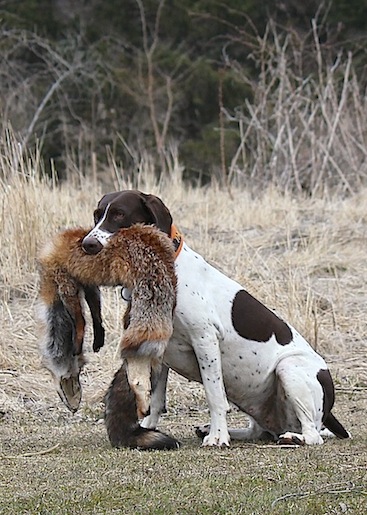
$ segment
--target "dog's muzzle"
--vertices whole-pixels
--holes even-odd
[[[103,244],[96,238],[91,236],[88,236],[83,239],[82,243],[82,247],[83,251],[87,254],[94,255],[99,253],[103,248]]]
[[[113,234],[109,232],[99,229],[97,225],[90,233],[86,235],[82,242],[82,248],[85,253],[92,255],[98,254],[101,251]]]

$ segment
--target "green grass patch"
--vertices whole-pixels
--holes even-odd
[[[183,446],[177,451],[153,451],[121,450],[111,449],[103,425],[88,417],[79,416],[78,421],[67,415],[58,417],[25,413],[17,416],[6,415],[1,424],[2,432],[1,441],[0,512],[5,514],[111,514],[115,513],[134,514],[219,514],[303,514],[342,513],[365,514],[367,506],[366,440],[358,437],[349,441],[328,440],[323,446],[291,449],[274,448],[270,445],[235,443],[228,449],[203,449],[182,416],[167,416],[179,430]],[[59,447],[48,452],[57,443]]]

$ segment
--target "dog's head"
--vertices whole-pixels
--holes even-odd
[[[110,237],[120,229],[129,227],[137,223],[141,223],[154,225],[170,236],[172,222],[172,218],[168,209],[159,198],[154,195],[149,194],[145,194],[137,190],[125,190],[127,191],[114,192],[104,195],[99,202],[97,208],[94,212],[94,217],[95,227],[87,234],[82,243],[82,247],[85,252],[89,254],[97,254],[105,245]]]

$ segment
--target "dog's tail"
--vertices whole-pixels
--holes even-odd
[[[320,383],[323,390],[324,398],[324,408],[323,425],[337,437],[341,439],[350,438],[351,436],[350,434],[336,418],[331,412],[334,405],[335,397],[335,390],[333,380],[330,373],[328,369],[322,369],[317,373],[317,378]]]
[[[343,439],[350,438],[351,436],[350,434],[336,418],[330,411],[323,421],[323,425],[330,431],[338,438]]]
[[[156,449],[160,450],[175,449],[179,448],[179,442],[172,437],[154,429],[149,429],[141,427],[138,421],[136,401],[135,395],[130,386],[128,381],[125,362],[116,373],[105,397],[105,422],[109,439],[113,447],[123,447],[136,448],[144,450],[151,450]]]

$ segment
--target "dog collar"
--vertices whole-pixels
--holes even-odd
[[[171,238],[174,246],[175,254],[175,258],[176,260],[181,251],[183,244],[183,237],[182,235],[176,227],[176,226],[172,224],[171,227]]]

